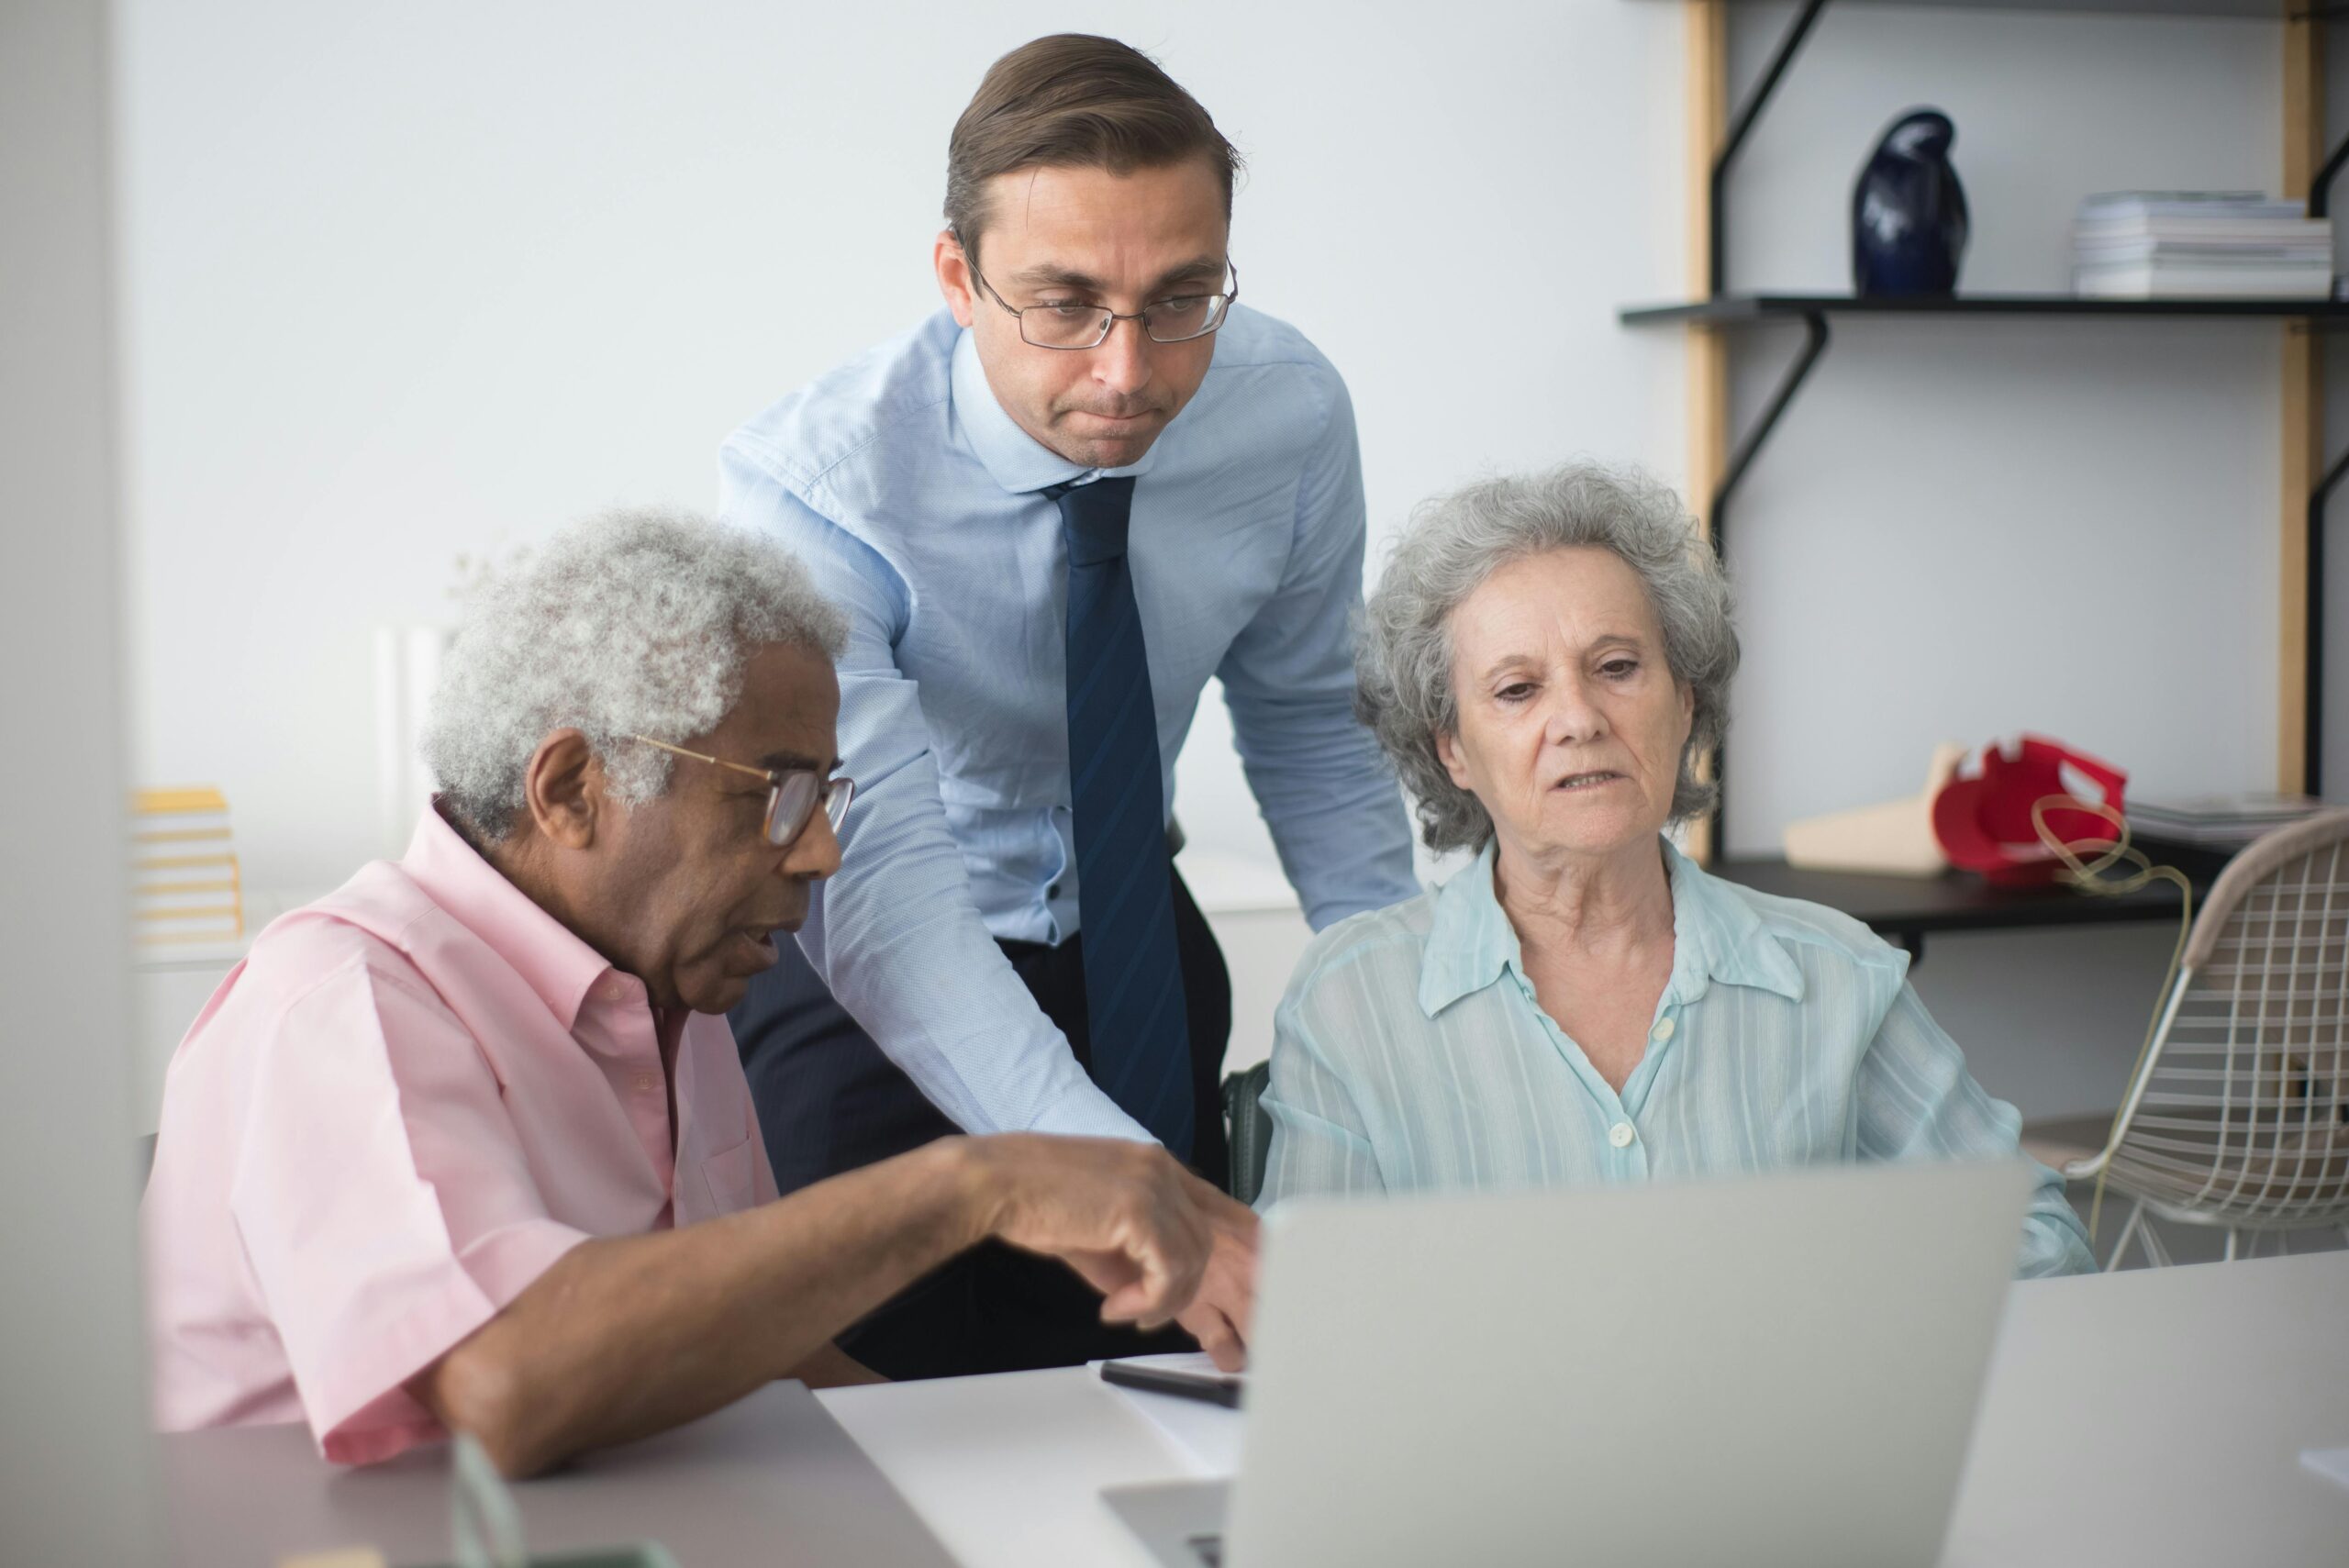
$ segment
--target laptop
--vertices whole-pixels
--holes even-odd
[[[2020,1237],[2032,1173],[2021,1162],[1867,1165],[1642,1187],[1286,1203],[1268,1216],[1237,1478],[1109,1488],[1104,1498],[1167,1568],[1257,1568],[1654,1563],[1923,1568],[1939,1558]]]

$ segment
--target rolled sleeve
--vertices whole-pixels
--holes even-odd
[[[1356,431],[1350,398],[1332,373],[1329,419],[1298,479],[1293,550],[1279,585],[1233,642],[1219,668],[1239,754],[1284,868],[1317,932],[1346,917],[1416,896],[1409,828],[1398,782],[1354,711],[1353,629],[1361,606],[1366,518]]]
[[[1326,1058],[1309,1019],[1317,977],[1301,977],[1276,1012],[1275,1043],[1270,1059],[1271,1079],[1263,1102],[1273,1127],[1264,1185],[1256,1203],[1265,1210],[1287,1196],[1319,1194],[1356,1195],[1384,1193],[1386,1184],[1367,1125],[1345,1076]]]
[[[918,684],[898,669],[895,649],[907,615],[904,584],[878,554],[775,484],[729,458],[721,513],[733,524],[762,531],[789,546],[850,621],[847,649],[836,665],[841,686],[840,747],[859,784],[856,800],[841,835],[842,870],[816,889],[799,944],[836,1000],[937,1107],[970,1132],[1040,1131],[1148,1140],[1151,1136],[1088,1078],[1063,1033],[1047,1018],[1000,950],[978,910],[963,855],[947,820]]]
[[[2012,1106],[1991,1096],[1967,1071],[1961,1050],[1933,1020],[1912,987],[1903,983],[1867,1051],[1856,1084],[1858,1152],[1867,1159],[2020,1159],[2021,1116]],[[2095,1264],[2086,1232],[2069,1204],[2060,1174],[2032,1161],[2035,1181],[2025,1220],[2015,1275],[2027,1278],[2092,1271]]]
[[[446,1433],[403,1385],[488,1321],[585,1234],[548,1216],[490,1063],[453,1014],[431,993],[362,954],[337,967],[287,1005],[259,1052],[250,1120],[228,1199],[238,1231],[313,1432],[329,1461],[367,1463]]]

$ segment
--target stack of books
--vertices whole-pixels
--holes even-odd
[[[2197,192],[2118,192],[2090,196],[2081,203],[2074,228],[2075,292],[2086,298],[2332,298],[2334,288],[2332,238],[2329,222],[2307,217],[2303,202],[2269,200],[2257,193]]]
[[[239,864],[233,849],[226,797],[215,787],[139,790],[132,799],[133,940],[141,946],[236,940],[245,933]]]
[[[2232,853],[2268,832],[2305,819],[2325,809],[2322,800],[2307,795],[2249,794],[2210,796],[2164,803],[2132,800],[2125,810],[2132,834],[2144,839]]]

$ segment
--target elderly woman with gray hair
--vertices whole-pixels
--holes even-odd
[[[1855,1161],[2016,1156],[2019,1116],[1983,1091],[1905,980],[1907,957],[1832,909],[1759,894],[1707,874],[1662,835],[1712,802],[1693,761],[1721,736],[1738,651],[1726,581],[1673,493],[1637,473],[1572,464],[1531,477],[1488,480],[1429,504],[1412,522],[1370,603],[1358,663],[1359,708],[1404,777],[1431,851],[1473,850],[1475,858],[1431,894],[1330,927],[1309,948],[1278,1011],[1267,1107],[1275,1129],[1263,1202],[1296,1195],[1647,1181]],[[2054,1172],[2040,1170],[2017,1270],[2036,1276],[2090,1267],[2087,1240]]]

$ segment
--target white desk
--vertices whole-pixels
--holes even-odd
[[[715,1415],[645,1441],[607,1450],[551,1475],[514,1486],[532,1551],[543,1553],[659,1540],[687,1568],[952,1568],[948,1559],[880,1474],[799,1383],[775,1383]],[[446,1563],[451,1556],[448,1451],[440,1445],[413,1451],[384,1464],[345,1470],[321,1460],[305,1427],[282,1425],[170,1435],[158,1442],[172,1562],[182,1568],[264,1568],[287,1555],[372,1544],[395,1564]]]
[[[2010,1298],[1945,1557],[1949,1568],[2027,1568],[2033,1564],[2173,1564],[2223,1568],[2349,1563],[2349,1494],[2299,1468],[2302,1447],[2349,1445],[2349,1252],[2018,1284]],[[1104,1485],[1185,1477],[1191,1471],[1154,1429],[1085,1370],[1069,1370],[829,1391],[818,1396],[965,1568],[1152,1568],[1097,1495]]]

